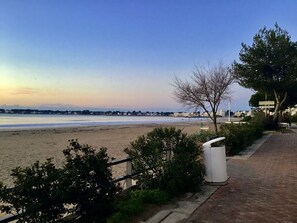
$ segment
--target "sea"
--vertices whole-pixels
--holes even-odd
[[[157,116],[106,116],[102,115],[98,116],[92,115],[49,115],[27,114],[0,114],[0,130],[30,129],[43,128],[75,127],[99,126],[114,125],[144,124],[151,124],[174,123],[192,123],[197,121],[202,122],[208,121],[208,118],[195,118],[179,117]]]

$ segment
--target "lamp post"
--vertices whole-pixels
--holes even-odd
[[[231,98],[229,98],[228,105],[229,108],[228,109],[229,112],[228,117],[228,122],[231,122]]]

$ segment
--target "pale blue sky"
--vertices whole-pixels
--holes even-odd
[[[0,104],[19,104],[25,106],[39,106],[43,104],[69,104],[83,107],[152,110],[182,110],[183,107],[174,100],[172,83],[175,75],[184,79],[190,75],[195,65],[204,67],[207,63],[214,64],[221,60],[227,65],[238,59],[242,41],[251,45],[253,36],[264,26],[271,28],[276,22],[291,35],[296,42],[297,1],[293,0],[248,1],[244,0],[216,1],[148,0],[115,0],[75,0],[0,0]],[[248,109],[248,102],[251,92],[238,86],[232,86],[232,109]]]

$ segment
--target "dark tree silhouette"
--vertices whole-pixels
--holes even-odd
[[[242,48],[239,55],[240,63],[236,62],[233,65],[235,77],[242,86],[253,89],[260,92],[274,95],[275,105],[274,120],[276,123],[279,112],[283,107],[288,97],[293,98],[294,94],[296,95],[297,81],[297,43],[292,41],[287,31],[283,30],[276,24],[273,29],[268,29],[265,27],[256,34],[253,39],[253,43],[250,47],[242,42]]]

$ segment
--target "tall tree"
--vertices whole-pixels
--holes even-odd
[[[267,100],[272,101],[274,100],[274,96],[273,94],[269,94],[262,92],[257,92],[252,95],[251,96],[249,101],[249,105],[252,107],[259,107],[259,101],[263,101]]]
[[[222,100],[227,100],[229,97],[229,87],[233,82],[233,77],[229,68],[221,63],[217,65],[212,67],[204,68],[196,68],[191,77],[191,82],[186,80],[184,81],[176,77],[174,84],[175,90],[174,94],[177,101],[186,106],[196,109],[201,108],[207,113],[209,118],[213,121],[215,127],[215,131],[218,132],[217,121],[217,112],[220,104]]]
[[[260,92],[265,92],[269,94],[273,94],[275,99],[275,104],[274,121],[277,121],[278,115],[289,95],[296,91],[297,83],[297,43],[292,41],[287,31],[283,30],[276,23],[274,29],[268,29],[265,27],[256,34],[253,39],[253,43],[250,47],[242,42],[242,48],[239,54],[240,63],[234,62],[233,66],[234,70],[234,76],[242,86],[253,89]]]

